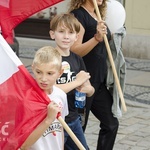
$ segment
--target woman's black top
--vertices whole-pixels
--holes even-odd
[[[107,56],[107,50],[105,46],[105,41],[98,43],[87,55],[83,57],[83,59],[85,63],[87,71],[90,73],[91,77],[91,82],[102,83],[105,81],[107,72],[106,58]],[[72,11],[72,12],[76,18],[77,18],[84,28],[85,30],[85,32],[82,43],[83,42],[84,43],[90,39],[93,38],[96,33],[96,31],[97,21],[82,7],[78,8],[80,9],[76,9]],[[111,36],[109,29],[108,29],[107,33],[108,32],[107,36],[108,40],[112,37]],[[82,49],[81,50],[82,52]]]

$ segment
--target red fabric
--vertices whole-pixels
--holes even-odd
[[[1,5],[0,6],[0,24],[3,36],[8,43],[12,44],[13,42],[13,36],[12,31],[13,27],[12,30],[9,25],[8,23],[7,25],[7,21],[4,20],[7,19],[10,17],[10,9]]]
[[[47,96],[39,87],[34,79],[23,65],[21,65],[17,66],[15,62],[13,60],[14,57],[19,60],[15,54],[10,48],[7,43],[2,40],[2,36],[0,36],[0,69],[1,67],[0,74],[0,150],[17,150],[22,144],[29,135],[36,127],[45,117],[47,112],[47,105],[49,104],[50,100]],[[7,74],[11,74],[8,77]],[[7,62],[12,62],[8,64],[7,63]],[[4,77],[2,76],[5,75]]]
[[[51,6],[63,0],[8,0],[6,3],[6,0],[0,0],[0,24],[2,29],[2,33],[4,37],[9,43],[12,42],[12,30],[20,23],[26,19],[30,16],[39,11],[46,8]]]

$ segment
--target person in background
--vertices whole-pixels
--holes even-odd
[[[94,3],[93,5],[93,0],[70,0],[69,11],[71,13],[77,18],[80,23],[80,25],[81,29],[79,33],[79,37],[76,42],[75,42],[71,48],[72,52],[73,52],[83,57],[83,59],[87,69],[91,76],[90,80],[92,85],[95,89],[95,93],[89,101],[87,101],[86,110],[86,122],[83,128],[85,131],[89,113],[90,109],[91,111],[100,122],[100,128],[97,145],[97,150],[112,150],[113,148],[117,133],[119,125],[118,119],[117,118],[113,116],[112,109],[113,98],[106,86],[107,67],[106,60],[107,56],[107,52],[105,44],[105,43],[103,38],[105,33],[106,34],[109,41],[111,39],[111,35],[110,31],[103,20],[105,20],[106,13],[106,9],[107,5],[106,0],[98,0],[96,1],[102,18],[102,21],[98,21],[98,18],[95,12]]]
[[[36,80],[39,87],[47,94],[51,101],[50,103],[47,107],[47,115],[46,117],[36,128],[29,136],[23,144],[20,149],[23,150],[29,149],[30,150],[52,150],[56,149],[59,150],[63,150],[64,148],[64,137],[63,128],[59,121],[56,119],[59,112],[64,119],[68,112],[67,97],[65,92],[62,91],[62,90],[55,86],[56,80],[62,73],[62,71],[63,73],[61,61],[62,63],[62,58],[58,51],[52,47],[50,46],[45,46],[38,50],[35,55],[32,66],[34,77],[35,75],[35,80]]]
[[[68,125],[79,140],[81,143],[85,148],[87,150],[88,148],[85,137],[83,132],[81,123],[81,119],[78,112],[78,108],[75,107],[75,91],[77,90],[80,92],[86,93],[87,98],[88,97],[92,96],[94,92],[94,88],[91,85],[89,81],[90,77],[90,75],[86,70],[84,63],[81,57],[80,57],[71,51],[70,52],[70,48],[78,38],[78,34],[80,30],[80,24],[76,18],[72,15],[63,13],[65,14],[60,14],[56,16],[51,20],[50,25],[50,33],[51,39],[54,39],[56,43],[56,48],[61,55],[62,57],[62,66],[64,70],[62,75],[57,79],[57,86],[63,90],[67,93],[67,97],[69,110],[69,114],[65,117],[65,120]],[[65,132],[65,150],[77,150],[78,148],[71,138],[68,134],[69,133]]]

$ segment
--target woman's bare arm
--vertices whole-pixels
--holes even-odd
[[[107,28],[104,21],[99,21],[97,24],[97,32],[91,39],[84,43],[81,41],[83,41],[83,37],[85,33],[85,30],[81,24],[80,25],[80,30],[77,41],[75,42],[71,48],[71,52],[72,51],[82,57],[88,54],[98,43],[103,41],[104,34],[107,34]]]
[[[81,24],[80,25],[80,30],[79,35],[77,40],[73,45],[71,48],[71,52],[72,51],[82,57],[89,53],[98,43],[98,42],[95,38],[95,37],[92,38],[88,41],[84,43],[82,43],[83,38],[85,31],[85,30]]]

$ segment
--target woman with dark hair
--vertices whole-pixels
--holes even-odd
[[[113,101],[113,97],[112,96],[108,90],[106,85],[107,67],[106,60],[107,56],[107,52],[104,40],[103,39],[104,34],[107,34],[107,37],[109,41],[111,38],[111,34],[104,21],[99,21],[94,8],[93,0],[70,0],[69,12],[73,13],[75,17],[80,21],[81,27],[79,34],[79,38],[78,39],[71,48],[72,51],[81,56],[82,56],[86,66],[87,70],[90,74],[91,76],[91,80],[90,78],[91,83],[95,89],[95,93],[90,100],[87,100],[86,111],[86,121],[84,127],[83,125],[83,130],[85,130],[89,113],[90,110],[100,122],[100,128],[97,146],[97,150],[112,150],[113,148],[117,133],[119,124],[118,119],[114,117],[111,109]],[[105,20],[106,10],[107,5],[106,0],[97,0],[97,2],[100,12],[102,19],[103,20]]]

